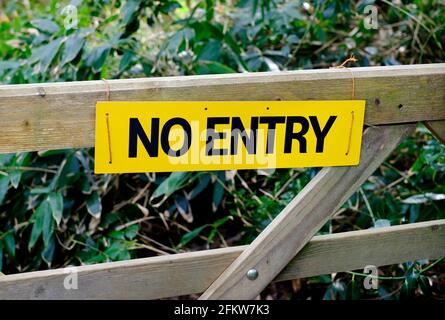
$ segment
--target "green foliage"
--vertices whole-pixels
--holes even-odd
[[[72,20],[63,7],[69,3],[52,0],[48,3],[15,1],[0,4],[0,83],[26,83],[195,74],[271,71],[329,67],[338,64],[351,54],[355,54],[361,66],[440,62],[445,60],[445,7],[434,1],[418,0],[397,5],[389,1],[357,1],[331,0],[310,2],[273,0],[205,1],[136,0],[118,1],[70,1],[77,8],[78,28],[67,28]],[[179,173],[165,174],[93,175],[93,150],[83,149],[0,155],[0,272],[11,273],[77,264],[87,264],[251,242],[316,173],[317,169],[299,170]],[[415,135],[406,140],[320,232],[328,233],[445,218],[445,148],[420,126]],[[326,299],[355,299],[367,297],[386,299],[431,295],[435,288],[429,272],[435,264],[430,261],[418,261],[384,269],[388,279],[381,276],[379,289],[371,292],[363,290],[361,274],[340,273],[333,277],[325,276],[308,279],[306,285],[314,289],[311,294]],[[365,29],[363,9],[369,4],[377,4],[379,12],[379,30]]]

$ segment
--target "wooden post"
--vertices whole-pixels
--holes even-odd
[[[220,276],[205,292],[199,299],[253,299],[274,279],[293,257],[315,234],[328,220],[331,215],[342,205],[379,166],[408,133],[412,132],[414,124],[402,125],[384,126],[367,129],[364,134],[361,155],[360,165],[353,167],[331,167],[322,169],[309,183],[274,220]],[[251,280],[246,277],[247,272],[252,269],[257,270],[258,276],[255,280]]]

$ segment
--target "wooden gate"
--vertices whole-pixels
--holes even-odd
[[[250,299],[255,297],[271,282],[358,269],[370,264],[380,266],[419,259],[445,257],[445,220],[441,220],[319,236],[314,236],[332,215],[368,178],[403,139],[412,132],[418,122],[423,122],[441,142],[445,142],[445,64],[422,65],[280,72],[118,80],[107,81],[110,99],[118,101],[205,100],[320,100],[351,99],[351,73],[353,77],[356,98],[367,100],[360,166],[323,168],[312,180],[250,245],[83,266],[70,270],[78,275],[78,290],[66,290],[63,285],[67,269],[59,269],[0,276],[0,299],[154,299],[203,292],[202,299]],[[104,81],[79,82],[0,86],[0,124],[3,130],[0,136],[0,153],[54,149],[90,147],[94,145],[95,102],[105,99]],[[258,277],[248,277],[254,270]]]

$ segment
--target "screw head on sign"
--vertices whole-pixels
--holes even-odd
[[[248,270],[246,274],[246,275],[249,280],[253,280],[257,279],[259,274],[257,270],[253,268],[249,270]]]

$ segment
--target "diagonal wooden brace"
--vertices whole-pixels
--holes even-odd
[[[253,299],[271,282],[290,261],[328,220],[333,213],[345,202],[378,167],[401,141],[408,134],[415,128],[415,124],[369,127],[364,134],[361,154],[360,165],[353,167],[333,167],[323,168],[308,184],[269,225],[243,252],[211,285],[199,299]],[[250,269],[255,269],[258,273],[258,277],[254,280],[249,280],[246,275]]]
[[[445,145],[445,120],[438,120],[436,121],[427,121],[426,120],[425,125],[436,138]]]

